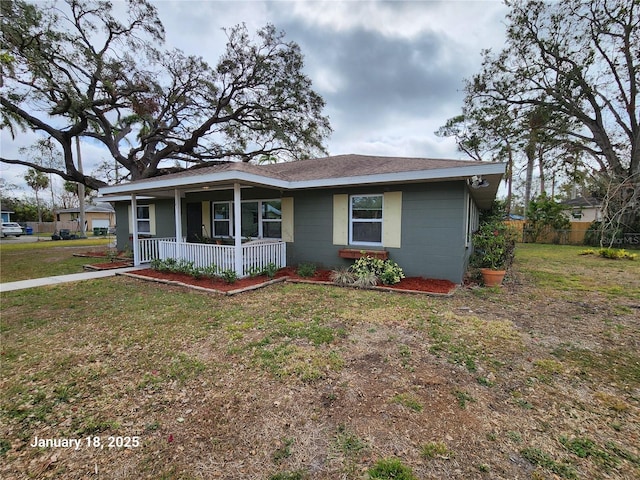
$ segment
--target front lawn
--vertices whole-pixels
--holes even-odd
[[[48,241],[32,243],[14,244],[0,244],[0,282],[10,282],[50,276],[78,273],[83,271],[82,266],[88,263],[100,263],[96,261],[90,261],[86,258],[74,257],[74,253],[84,253],[90,251],[96,251],[103,252],[108,249],[109,239],[103,237],[78,240],[56,241]]]
[[[230,298],[119,277],[2,294],[2,393],[0,416],[0,478],[77,478],[91,474],[101,478],[360,479],[368,472],[375,478],[460,478],[536,479],[549,478],[636,478],[640,473],[640,320],[640,262],[577,256],[580,248],[523,244],[518,248],[515,271],[503,289],[462,289],[449,299],[311,285],[280,284]],[[79,448],[29,446],[37,439],[79,439]]]

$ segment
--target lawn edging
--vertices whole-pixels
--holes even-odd
[[[244,292],[259,289],[274,284],[286,281],[289,277],[283,277],[266,281],[261,283],[237,289],[226,291],[189,284],[179,281],[152,277],[126,272],[117,272],[116,275],[124,276],[146,281],[160,283],[170,285],[183,287],[206,292],[229,296]]]
[[[288,282],[296,284],[323,285],[328,286],[341,287],[335,283],[324,281],[308,280],[287,276],[280,277],[249,286],[231,290],[222,290],[195,285],[179,281],[154,277],[127,272],[119,272],[115,274],[142,280],[189,288],[200,291],[211,292],[218,294],[229,296],[266,287],[274,284]],[[412,294],[417,294],[440,297],[452,297],[460,286],[456,285],[447,293],[431,292],[383,286],[376,286],[365,288],[364,290],[371,290],[395,293]],[[349,287],[363,290],[364,288],[356,287]]]

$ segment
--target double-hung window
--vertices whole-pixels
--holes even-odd
[[[232,232],[231,221],[231,204],[228,202],[223,202],[219,203],[213,203],[213,236],[217,237],[222,236],[230,236]]]
[[[282,208],[280,199],[273,200],[245,201],[241,202],[241,236],[248,238],[269,238],[278,239],[282,237]],[[234,236],[234,230],[233,207],[233,202],[214,202],[212,206],[213,226],[213,235],[217,237],[222,236]]]
[[[149,205],[138,205],[136,214],[137,222],[137,227],[138,233],[145,234],[151,234],[151,222],[150,209]]]
[[[350,198],[350,223],[349,240],[351,244],[374,245],[382,245],[383,207],[383,195],[352,195]]]
[[[278,239],[282,237],[282,213],[281,200],[269,200],[261,202],[262,208],[262,213],[261,217],[262,223],[262,238],[274,238]]]

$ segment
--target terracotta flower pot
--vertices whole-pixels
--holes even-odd
[[[484,284],[489,287],[501,285],[505,275],[507,271],[503,270],[495,270],[487,268],[480,269],[483,278]]]

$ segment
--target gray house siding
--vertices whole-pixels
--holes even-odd
[[[151,235],[153,237],[175,237],[174,208],[174,200],[155,199],[153,200],[142,200],[138,201],[138,205],[154,205],[155,223],[155,234]],[[117,246],[118,250],[132,249],[131,233],[129,227],[130,220],[129,215],[130,202],[117,202],[114,206],[116,214],[116,230]]]
[[[461,220],[465,218],[464,187],[463,182],[451,182],[449,183],[433,183],[407,187],[403,192],[402,229],[402,249],[390,249],[390,257],[400,265],[408,276],[422,276],[449,280],[457,283],[461,282],[464,274],[465,240],[464,224]]]
[[[390,258],[402,267],[406,275],[445,279],[458,283],[462,281],[467,265],[470,248],[465,244],[467,211],[466,185],[463,181],[347,188],[315,189],[300,191],[286,191],[258,188],[242,188],[242,200],[272,199],[293,196],[294,225],[294,242],[287,243],[287,263],[292,266],[309,262],[324,268],[332,268],[350,265],[354,260],[339,258],[339,250],[346,248],[388,250]],[[377,246],[333,245],[333,197],[337,194],[383,194],[387,192],[402,192],[401,248]],[[173,198],[148,201],[138,201],[140,205],[155,204],[156,237],[170,237],[175,235]],[[210,192],[188,193],[182,200],[183,221],[182,230],[186,233],[186,207],[187,203],[226,201],[232,201],[233,193],[230,189]],[[116,203],[118,249],[123,249],[127,245],[131,246],[128,219],[129,202]]]
[[[295,230],[294,243],[287,246],[288,263],[292,265],[307,262],[312,262],[327,268],[348,265],[352,262],[341,258],[338,253],[341,248],[388,249],[390,258],[400,265],[407,276],[421,276],[451,280],[457,283],[461,282],[466,266],[465,229],[462,221],[465,217],[465,186],[463,182],[447,182],[410,185],[345,189],[313,190],[294,193]],[[369,247],[333,245],[333,194],[380,194],[389,191],[402,191],[402,219],[401,248]]]

